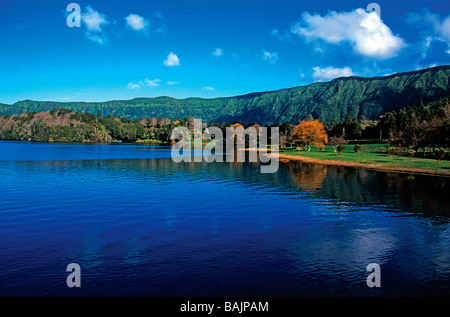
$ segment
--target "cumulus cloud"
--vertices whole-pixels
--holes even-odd
[[[280,33],[278,29],[277,28],[273,28],[271,31],[270,35],[276,37],[280,36]]]
[[[338,13],[334,11],[323,17],[317,14],[312,15],[307,12],[303,14],[301,20],[290,28],[292,33],[304,38],[308,41],[321,40],[327,43],[336,44],[340,44],[346,42],[351,44],[356,52],[364,56],[380,59],[384,59],[396,56],[401,49],[406,46],[403,39],[394,35],[389,27],[385,25],[378,14],[374,12],[369,13],[362,9],[357,9],[353,11]]]
[[[219,57],[223,55],[223,50],[220,48],[216,48],[213,52],[212,54],[217,57]]]
[[[127,26],[136,31],[144,31],[147,29],[148,25],[148,21],[142,17],[136,14],[130,14],[125,18]]]
[[[113,33],[105,31],[105,26],[110,25],[117,28],[117,22],[113,19],[109,20],[105,15],[92,8],[91,6],[87,6],[81,14],[81,19],[86,37],[91,40],[99,44],[108,44],[108,37]],[[155,11],[148,19],[136,14],[130,14],[124,18],[126,27],[138,32],[142,32],[147,35],[151,32],[161,34],[166,31],[166,27],[163,15],[159,11]],[[150,25],[153,28],[150,30]]]
[[[160,85],[161,81],[160,79],[148,80],[150,79],[144,79],[144,82],[147,86],[152,87],[158,87]]]
[[[290,41],[291,39],[291,34],[286,32],[285,33],[281,33],[278,29],[279,28],[272,28],[271,32],[270,33],[271,36],[276,38],[281,41]]]
[[[128,83],[128,84],[127,88],[130,89],[134,90],[135,89],[139,89],[143,87],[149,87],[154,88],[160,86],[161,82],[161,80],[159,79],[150,80],[147,78],[143,80],[136,83],[132,82]]]
[[[92,32],[101,32],[102,30],[102,24],[106,24],[110,23],[106,20],[106,16],[93,9],[92,7],[88,6],[85,11],[82,15],[81,18],[82,20],[85,24],[88,30]]]
[[[424,37],[423,42],[423,48],[424,50],[423,55],[426,55],[427,50],[431,47],[431,43],[434,41],[438,41],[446,43],[448,47],[447,53],[450,54],[450,14],[442,18],[439,14],[430,12],[429,10],[425,10],[421,13],[411,13],[408,15],[407,22],[415,26],[420,28],[422,33]]]
[[[350,67],[339,68],[329,67],[322,68],[318,67],[314,67],[313,69],[314,73],[313,74],[313,78],[318,81],[327,81],[331,80],[335,78],[343,77],[347,77],[356,75]]]
[[[135,89],[140,89],[141,87],[141,85],[139,83],[129,82],[127,88],[130,89],[134,90]]]
[[[173,86],[179,84],[179,82],[177,81],[168,81],[165,83],[169,86]]]
[[[276,52],[263,51],[263,55],[262,59],[272,64],[276,63],[276,62],[278,59],[278,53]]]
[[[170,67],[179,66],[180,64],[178,56],[171,52],[168,56],[166,60],[164,61],[164,65],[168,67]]]
[[[93,9],[92,7],[88,6],[85,10],[85,12],[81,14],[81,19],[83,23],[87,28],[86,33],[87,38],[99,44],[106,44],[108,39],[103,33],[102,26],[110,23],[107,20],[106,16]]]

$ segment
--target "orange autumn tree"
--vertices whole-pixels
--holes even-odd
[[[246,128],[241,124],[237,122],[235,123],[229,127],[235,128],[239,128],[240,127],[244,129]]]
[[[304,145],[310,152],[311,148],[311,144],[315,146],[322,149],[324,148],[324,144],[328,142],[328,137],[326,133],[324,125],[318,120],[308,120],[306,121],[302,121],[299,125],[295,126],[293,132],[293,136],[294,142],[303,147]]]

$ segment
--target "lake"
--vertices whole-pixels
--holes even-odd
[[[276,297],[333,296],[450,296],[450,178],[381,172],[369,170],[307,164],[297,162],[281,163],[277,173],[261,175],[259,163],[174,163],[170,157],[170,148],[137,144],[76,144],[0,142],[0,296],[272,296]],[[67,267],[72,262],[81,266],[81,288],[70,288],[66,285]],[[366,266],[375,262],[381,267],[381,287],[368,288]]]

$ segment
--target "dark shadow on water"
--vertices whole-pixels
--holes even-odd
[[[360,204],[361,206],[380,205],[385,205],[395,209],[428,217],[443,217],[450,218],[450,201],[448,193],[450,182],[450,178],[437,176],[418,175],[390,172],[375,171],[362,168],[357,169],[339,166],[323,166],[315,170],[315,178],[309,178],[310,182],[316,186],[316,195],[339,202]],[[305,175],[310,175],[311,168],[310,163],[290,162],[294,167],[289,167],[290,172],[293,179],[306,181]],[[319,187],[316,180],[323,178]],[[325,173],[326,177],[320,176]]]
[[[339,166],[332,166],[298,162],[281,163],[278,172],[271,174],[261,174],[259,163],[237,162],[230,163],[226,162],[221,163],[191,162],[174,163],[170,158],[156,158],[152,159],[125,159],[62,161],[31,161],[14,163],[22,165],[21,171],[26,174],[28,169],[33,174],[33,169],[37,167],[63,173],[70,170],[74,173],[78,170],[84,173],[90,170],[94,173],[102,173],[99,177],[119,179],[122,177],[131,178],[139,182],[144,182],[149,178],[157,178],[164,182],[172,182],[182,178],[197,180],[206,179],[232,183],[242,183],[249,187],[261,186],[274,191],[281,195],[290,195],[298,193],[308,197],[313,200],[327,200],[336,203],[344,203],[365,207],[373,205],[380,205],[387,206],[393,210],[407,212],[426,217],[441,217],[450,218],[450,198],[448,194],[450,186],[450,178],[446,177],[387,172]]]

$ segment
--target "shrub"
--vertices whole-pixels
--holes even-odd
[[[357,143],[354,147],[354,151],[355,153],[359,153],[361,149],[361,146],[358,144]]]
[[[342,137],[339,137],[333,136],[334,137],[330,137],[329,140],[328,144],[332,146],[336,146],[341,144],[345,144],[349,143]]]
[[[434,150],[434,154],[436,159],[438,163],[444,158],[446,154],[446,150],[443,148],[438,148]]]
[[[389,156],[393,156],[398,154],[398,148],[396,147],[391,147],[393,146],[387,148],[387,155]]]
[[[337,146],[336,149],[338,153],[338,155],[341,155],[342,153],[343,151],[344,153],[345,147],[346,149],[345,145],[340,144],[340,145]]]
[[[339,137],[333,136],[335,137],[330,137],[329,140],[328,144],[333,147],[334,151],[335,153],[338,145],[344,145],[348,143],[343,137]]]
[[[414,155],[416,152],[416,151],[412,149],[408,149],[406,153],[407,155],[410,159],[411,161],[411,159]]]

